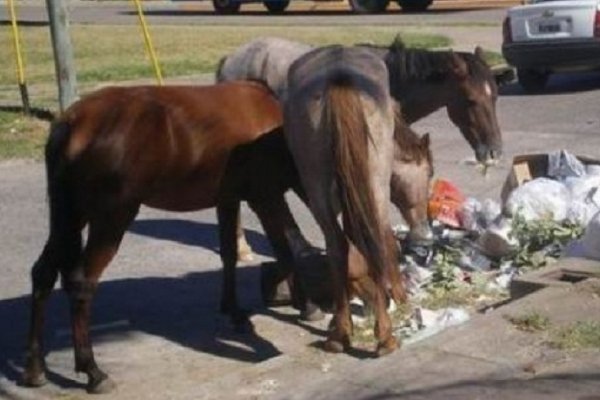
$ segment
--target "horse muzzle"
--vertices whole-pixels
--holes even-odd
[[[475,151],[476,158],[478,162],[488,166],[497,164],[502,157],[502,149],[498,147],[491,148],[486,146],[482,146],[477,148],[476,153]]]

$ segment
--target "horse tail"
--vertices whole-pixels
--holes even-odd
[[[58,120],[53,122],[45,149],[45,156],[48,196],[50,215],[50,232],[48,244],[51,248],[57,261],[62,264],[61,268],[73,267],[82,252],[81,223],[74,199],[75,195],[69,163],[65,152],[71,137],[72,125],[65,121]]]
[[[356,246],[362,252],[371,268],[375,279],[380,282],[385,274],[388,256],[388,252],[385,245],[386,241],[375,200],[369,164],[368,150],[370,138],[370,132],[362,106],[359,92],[353,86],[351,77],[341,73],[329,84],[324,97],[322,124],[323,129],[328,130],[333,142],[336,175],[344,219],[344,223],[349,225],[347,232]]]

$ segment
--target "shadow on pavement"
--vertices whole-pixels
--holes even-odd
[[[117,280],[101,282],[94,303],[91,332],[94,343],[131,340],[131,334],[138,332],[159,337],[196,351],[207,353],[219,357],[250,363],[258,363],[282,354],[271,342],[255,333],[236,333],[228,319],[219,313],[220,292],[222,275],[220,270],[186,274],[181,277],[155,277]],[[18,382],[23,365],[25,344],[29,320],[29,296],[0,301],[0,317],[3,327],[0,331],[0,375],[4,375],[9,381]],[[45,339],[45,352],[71,349],[71,339],[67,298],[62,290],[55,290],[48,302],[46,310]],[[238,269],[238,295],[241,306],[262,312],[263,307],[259,295],[259,267],[253,266]],[[84,385],[48,370],[47,379],[61,387],[81,387]]]
[[[591,91],[600,89],[600,72],[591,72],[587,73],[569,73],[555,74],[551,75],[545,89],[536,93],[526,93],[517,81],[501,86],[499,92],[501,96],[517,96],[540,95],[553,95],[570,94]]]
[[[143,219],[141,220],[135,220],[129,228],[128,231],[132,233],[159,239],[172,241],[186,245],[197,246],[219,253],[218,225],[213,223],[206,223],[186,220],[172,219]],[[255,253],[265,256],[272,256],[272,251],[269,242],[263,234],[256,231],[245,229],[245,237]]]

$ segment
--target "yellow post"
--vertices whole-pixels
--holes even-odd
[[[152,62],[156,77],[159,85],[163,85],[163,80],[161,70],[152,43],[150,35],[143,13],[141,5],[140,0],[133,0],[135,4],[137,11],[138,16],[142,29],[146,47],[147,52]]]
[[[11,20],[12,32],[14,48],[16,60],[17,78],[23,104],[23,109],[26,114],[30,114],[30,108],[24,71],[23,60],[21,50],[19,32],[17,24],[16,14],[13,0],[8,0],[7,5]]]

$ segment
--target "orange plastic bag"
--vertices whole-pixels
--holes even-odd
[[[461,226],[460,214],[465,198],[458,188],[450,182],[442,179],[437,179],[434,183],[428,205],[428,213],[431,220],[435,219],[446,225],[456,228],[460,228]]]

